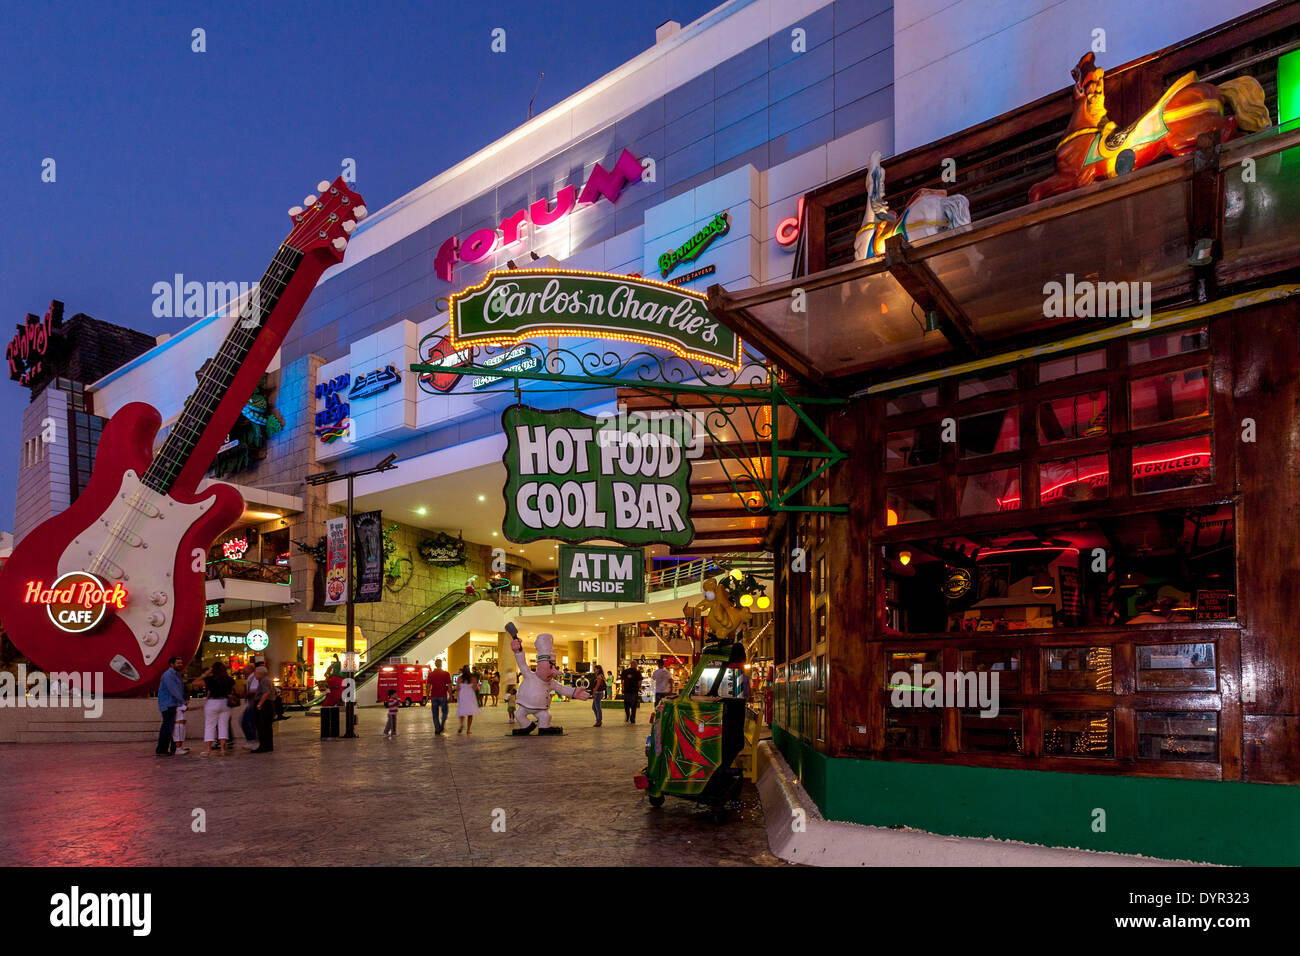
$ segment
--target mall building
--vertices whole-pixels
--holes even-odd
[[[1232,847],[1279,842],[1263,831],[1295,816],[1300,669],[1294,587],[1258,583],[1295,571],[1295,545],[1281,545],[1280,519],[1295,520],[1295,50],[1300,46],[1300,6],[1193,0],[1140,9],[1119,1],[733,0],[687,25],[643,22],[648,50],[383,208],[355,231],[343,263],[326,272],[294,325],[256,399],[253,418],[276,423],[247,438],[234,437],[220,479],[235,483],[248,501],[243,522],[212,544],[209,635],[265,631],[271,659],[305,683],[342,649],[341,611],[325,605],[316,545],[347,502],[345,482],[308,486],[307,474],[361,470],[396,454],[397,468],[356,479],[355,511],[379,511],[390,528],[382,602],[357,605],[358,648],[419,661],[445,654],[453,666],[506,658],[504,625],[555,633],[566,665],[609,668],[689,652],[675,623],[698,600],[704,580],[745,569],[767,584],[774,606],[748,638],[753,660],[771,659],[774,740],[828,817],[878,825],[1234,862]],[[708,308],[743,340],[742,369],[757,369],[795,397],[824,403],[815,415],[772,406],[769,418],[738,393],[727,421],[705,431],[710,452],[693,464],[690,486],[694,541],[648,548],[645,605],[562,604],[552,592],[555,543],[503,540],[503,410],[516,402],[599,413],[691,406],[615,385],[532,380],[546,354],[595,356],[586,369],[615,377],[652,345],[554,336],[491,357],[503,375],[457,373],[473,356],[457,350],[448,330],[449,297],[504,269],[542,267],[642,276],[708,294]],[[1198,154],[1149,163],[1090,129],[1073,129],[1071,70],[1090,49],[1104,72],[1110,117],[1135,122],[1192,69],[1213,83],[1256,77],[1268,120],[1230,143],[1194,139]],[[236,321],[234,311],[208,317],[105,375],[87,390],[95,415],[106,417],[132,400],[174,422],[191,384],[165,370],[199,366]],[[997,673],[1002,707],[898,703],[896,674]],[[1048,281],[1139,282],[1148,325],[1115,325],[1114,314],[1044,305]],[[1092,131],[1111,177],[1029,194],[1059,168],[1058,145]],[[1246,419],[1275,437],[1236,441]],[[1091,827],[1093,807],[1110,807],[1110,829]],[[1258,192],[1231,172],[1248,160]],[[1204,821],[1162,807],[1205,806]],[[506,585],[495,601],[465,588]]]

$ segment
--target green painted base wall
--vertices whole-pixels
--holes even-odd
[[[1030,843],[1235,865],[1300,865],[1300,787],[1293,786],[1017,770],[827,757],[776,726],[772,738],[826,818],[877,826],[906,826],[940,834],[983,838],[991,836]],[[1094,810],[1105,810],[1105,832],[1093,832]]]

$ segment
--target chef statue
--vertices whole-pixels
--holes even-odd
[[[550,633],[539,634],[535,639],[537,663],[535,672],[529,669],[515,625],[509,621],[505,628],[512,638],[511,648],[515,656],[520,676],[516,702],[516,719],[519,726],[512,729],[512,735],[527,735],[537,728],[539,735],[563,734],[563,728],[551,725],[550,705],[552,691],[564,697],[585,700],[591,697],[586,689],[562,685],[556,680],[557,672],[554,665],[553,637]],[[536,723],[529,720],[529,714],[536,716]]]

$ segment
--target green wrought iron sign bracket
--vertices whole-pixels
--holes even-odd
[[[554,348],[533,368],[511,368],[473,363],[455,365],[454,372],[471,378],[486,374],[501,379],[501,388],[475,391],[480,395],[486,392],[513,392],[517,402],[521,398],[520,381],[578,386],[589,390],[625,389],[649,395],[690,396],[708,400],[701,420],[709,438],[743,474],[739,476],[724,467],[726,479],[746,509],[754,513],[789,512],[848,514],[848,505],[801,505],[791,503],[802,490],[849,456],[836,446],[807,411],[811,407],[846,406],[848,399],[791,395],[775,380],[770,369],[752,364],[739,370],[709,365],[707,376],[680,357],[674,361],[690,366],[694,379],[730,375],[732,385],[686,384],[683,369],[665,367],[663,357],[642,352],[626,358],[612,353],[578,353]],[[754,433],[753,454],[737,454],[718,434],[736,413],[747,415]],[[782,448],[777,423],[782,409],[788,409],[814,438],[814,449]],[[782,460],[803,460],[815,465],[795,485],[782,489],[780,478]],[[448,366],[416,362],[409,369],[417,375],[447,374]],[[766,379],[751,385],[735,385],[747,370]],[[760,408],[770,413],[770,423],[760,423],[753,412]],[[766,474],[753,470],[750,460],[766,461]],[[736,478],[740,477],[752,488],[742,490]],[[632,372],[637,377],[619,377],[622,371]],[[568,371],[571,365],[582,371]]]

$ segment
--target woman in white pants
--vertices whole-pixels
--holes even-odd
[[[195,685],[202,684],[207,690],[208,698],[204,706],[204,740],[208,747],[201,754],[207,756],[213,753],[229,753],[230,721],[231,709],[228,699],[234,688],[234,681],[229,676],[223,663],[218,660],[194,681]],[[219,751],[217,745],[218,740],[220,744]]]

